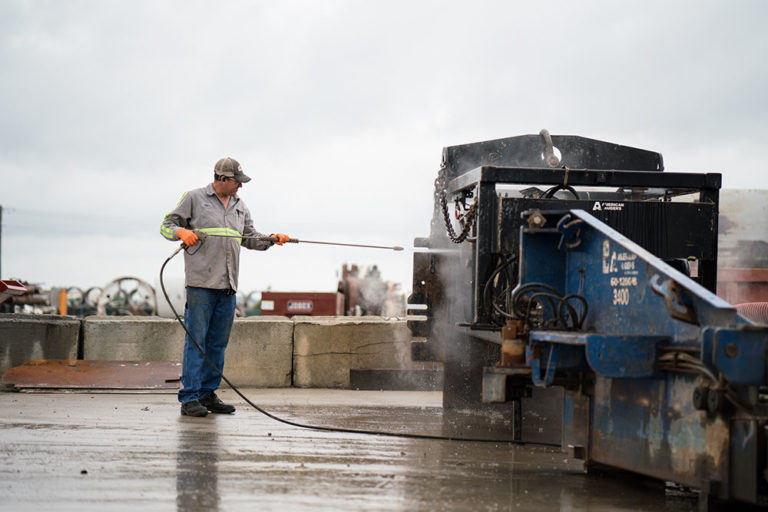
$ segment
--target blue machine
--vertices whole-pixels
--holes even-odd
[[[515,342],[525,344],[526,364],[506,369],[486,369],[484,390],[486,401],[494,401],[494,394],[504,393],[503,377],[516,377],[529,372],[531,381],[539,387],[564,386],[562,444],[576,457],[700,489],[702,504],[713,498],[768,505],[768,397],[765,393],[768,346],[768,327],[752,324],[716,295],[583,210],[547,211],[526,211],[527,226],[521,227],[519,283],[512,295],[519,322]]]
[[[701,490],[701,503],[706,506],[710,498],[768,505],[768,395],[766,379],[768,328],[750,323],[716,295],[720,173],[667,172],[660,153],[572,135],[553,135],[544,129],[540,133],[445,147],[435,183],[434,206],[429,237],[415,239],[413,289],[409,302],[420,305],[425,320],[408,322],[413,334],[412,355],[415,360],[442,361],[444,370],[443,408],[487,420],[490,433],[496,418],[503,417],[514,440],[560,444],[589,465],[598,464],[621,468]]]

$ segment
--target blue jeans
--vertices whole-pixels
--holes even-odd
[[[196,287],[186,287],[186,302],[184,319],[187,327],[208,357],[219,370],[223,371],[225,353],[234,319],[236,302],[236,296],[228,294],[226,290],[209,289]],[[178,394],[179,402],[184,402],[206,398],[218,388],[222,378],[208,363],[187,334],[185,338],[181,383],[182,387]]]

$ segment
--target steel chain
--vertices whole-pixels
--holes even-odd
[[[442,165],[438,173],[438,177],[435,182],[436,190],[440,203],[446,229],[450,240],[455,243],[461,243],[466,240],[477,212],[478,200],[478,196],[476,195],[473,203],[470,208],[464,216],[464,225],[461,233],[457,235],[452,225],[448,211],[447,196],[445,188],[446,180],[446,166]]]

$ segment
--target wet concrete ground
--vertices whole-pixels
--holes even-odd
[[[584,475],[581,463],[550,447],[400,438],[313,431],[280,424],[245,405],[232,391],[224,390],[219,396],[239,407],[232,416],[210,415],[205,418],[181,417],[174,395],[143,394],[48,394],[0,393],[0,510],[129,510],[145,512],[156,510],[203,511],[302,510],[593,511],[685,511],[697,509],[695,495],[675,492],[638,477]],[[443,419],[440,393],[281,389],[245,391],[246,395],[269,411],[293,421],[346,427],[437,434],[452,431],[472,432]]]

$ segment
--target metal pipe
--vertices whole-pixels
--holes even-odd
[[[306,240],[294,238],[290,238],[286,243],[304,243],[330,245],[367,248],[382,249],[398,251],[402,251],[405,249],[400,246],[386,246],[362,244],[345,243],[321,241]],[[210,234],[197,230],[193,230],[201,240],[207,237],[223,237],[247,239],[254,239],[262,241],[277,242],[280,240],[276,237],[266,236],[240,236],[221,234]]]
[[[362,244],[345,243],[335,242],[317,241],[294,239],[292,238],[288,240],[288,243],[305,243],[329,245],[342,246],[356,247],[367,248],[384,249],[398,251],[404,251],[403,247],[399,246],[385,246]],[[269,239],[269,241],[277,241],[277,237],[263,237]]]

